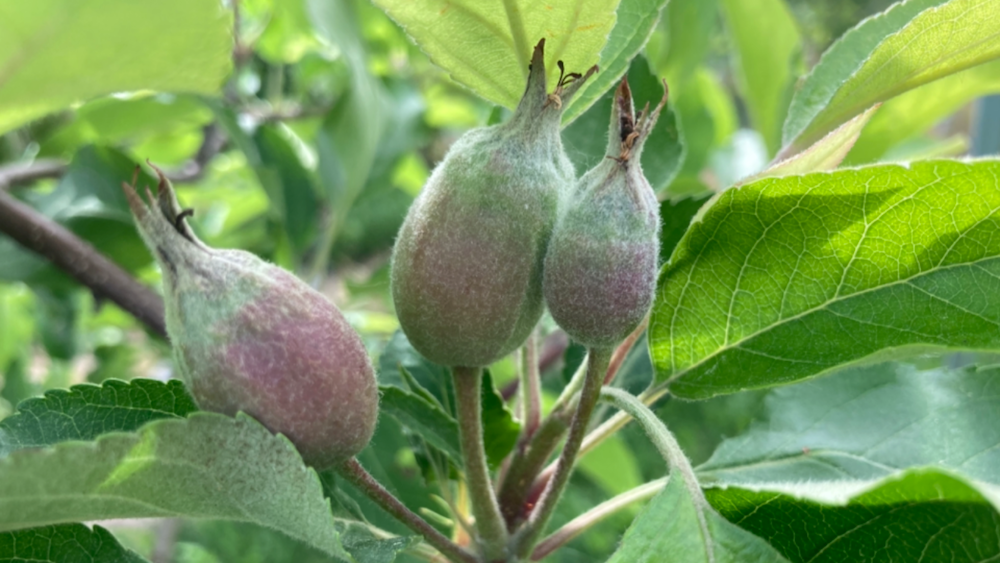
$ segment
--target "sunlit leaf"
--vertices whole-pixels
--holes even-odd
[[[231,16],[221,3],[198,0],[178,0],[167,3],[150,0],[40,0],[29,2],[8,2],[0,6],[0,133],[76,102],[111,93],[146,89],[177,92],[216,93],[231,67]]]
[[[1000,346],[1000,241],[995,235],[1000,226],[1000,163],[993,161],[970,162],[932,161],[905,167],[889,165],[763,180],[724,192],[701,212],[661,273],[649,334],[650,348],[659,380],[667,383],[674,394],[689,398],[704,398],[743,389],[765,387],[811,377],[845,364],[925,348],[995,349]]]

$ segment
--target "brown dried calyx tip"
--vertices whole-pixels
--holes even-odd
[[[619,108],[619,128],[621,144],[621,152],[617,158],[610,156],[623,165],[631,158],[632,150],[637,140],[649,135],[668,99],[669,91],[666,81],[662,80],[664,91],[663,97],[650,115],[648,101],[636,117],[634,113],[631,92],[625,76],[617,89],[615,98]]]
[[[564,63],[561,59],[556,62],[560,70],[560,76],[553,92],[549,93],[544,107],[554,105],[557,110],[561,110],[564,99],[568,99],[591,76],[600,70],[596,64],[590,67],[585,74],[574,72],[566,73]],[[541,38],[534,48],[531,62],[529,66],[529,73],[537,64],[544,68],[544,53],[545,39]]]

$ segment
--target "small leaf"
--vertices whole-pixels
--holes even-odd
[[[489,370],[484,370],[481,392],[483,437],[485,450],[489,466],[493,469],[497,468],[512,450],[517,442],[520,431],[520,424],[514,420],[512,413],[508,410],[495,386]]]
[[[380,386],[381,397],[379,406],[382,413],[391,416],[425,440],[431,445],[445,453],[461,468],[462,458],[459,445],[458,424],[456,420],[437,405],[422,397],[394,386]]]
[[[709,538],[705,538],[699,525],[696,505],[679,477],[672,477],[665,488],[650,501],[625,533],[621,545],[607,563],[779,563],[787,561],[762,539],[731,523],[710,509],[704,510]]]
[[[603,161],[606,157],[613,92],[609,89],[589,111],[565,129],[562,136],[566,151],[581,174]],[[656,192],[664,191],[679,171],[684,159],[684,146],[672,106],[668,105],[662,112],[659,119],[641,156],[642,171]],[[652,107],[661,100],[664,94],[663,84],[651,71],[645,57],[639,56],[632,61],[628,71],[628,78],[633,97],[639,109],[648,101]]]
[[[613,27],[618,0],[575,0],[545,4],[526,0],[505,0],[501,3],[490,4],[467,0],[375,0],[375,4],[381,8],[407,32],[428,56],[455,79],[489,101],[513,109],[523,94],[532,48],[542,37],[546,38],[545,59],[549,88],[553,89],[559,76],[556,60],[564,60],[566,72],[584,72],[597,62]]]
[[[413,391],[419,394],[431,393],[440,404],[450,404],[446,392],[450,377],[446,368],[433,363],[419,354],[412,346],[404,333],[399,329],[390,339],[386,345],[379,359],[378,379],[381,385],[392,385],[407,391],[411,389],[411,383],[407,380],[411,378],[424,387],[422,391]],[[406,375],[402,373],[405,369]]]
[[[810,147],[784,160],[774,163],[763,171],[739,183],[749,183],[764,178],[797,175],[830,170],[837,168],[854,145],[871,116],[879,107],[875,106],[850,120],[833,131]]]
[[[334,525],[333,517],[316,473],[305,466],[289,440],[274,435],[250,417],[240,414],[235,419],[216,414],[200,412],[179,420],[158,420],[144,426],[136,433],[103,435],[94,442],[66,442],[44,450],[22,450],[0,460],[0,531],[69,522],[122,518],[177,517],[229,519],[265,525],[332,555],[350,561]]]
[[[0,63],[0,134],[29,121],[82,100],[122,91],[153,90],[210,94],[218,91],[231,66],[232,53],[231,16],[221,3],[198,0],[179,0],[168,3],[127,0],[102,0],[81,3],[74,0],[40,0],[36,2],[5,3],[0,12]]]
[[[61,563],[81,561],[87,561],[103,563],[149,563],[145,559],[134,552],[121,546],[111,533],[99,526],[95,526],[91,529],[82,524],[64,524],[0,533],[0,563]]]
[[[819,563],[842,561],[941,561],[973,563],[995,560],[1000,556],[1000,521],[995,499],[992,507],[987,497],[998,498],[997,491],[955,475],[935,469],[918,469],[905,472],[868,485],[854,483],[802,484],[794,494],[747,490],[742,488],[712,489],[707,491],[708,499],[725,517],[765,539],[791,561]],[[819,502],[810,499],[817,496],[826,497]]]
[[[562,120],[564,124],[570,123],[583,114],[594,102],[600,104],[604,94],[612,90],[630,64],[646,43],[654,29],[667,0],[621,0],[617,8],[615,24],[600,54],[599,64],[600,72],[588,80],[574,96],[564,110]]]
[[[721,4],[734,46],[734,51],[738,61],[738,79],[754,127],[764,138],[770,155],[774,155],[781,146],[781,125],[784,120],[791,97],[791,91],[801,66],[801,38],[794,18],[783,0],[722,0]]]
[[[865,109],[923,84],[1000,57],[1000,32],[994,24],[1000,15],[1000,4],[976,0],[911,0],[898,3],[882,14],[866,20],[840,38],[825,54],[795,94],[784,127],[783,142],[803,149]]]
[[[704,398],[749,388],[761,388],[816,376],[847,363],[885,359],[926,348],[995,349],[1000,345],[1000,237],[994,236],[1000,227],[1000,163],[993,161],[962,162],[932,161],[905,167],[888,165],[763,180],[721,193],[700,212],[661,273],[649,331],[650,349],[659,380],[667,383],[674,394],[686,398]]]
[[[17,413],[0,421],[0,459],[19,449],[43,447],[71,440],[92,440],[105,433],[135,431],[148,422],[163,418],[182,418],[198,410],[180,380],[172,380],[165,383],[146,379],[135,379],[129,382],[108,379],[101,386],[88,384],[74,386],[68,390],[53,390],[46,392],[44,397],[29,399],[19,404]]]

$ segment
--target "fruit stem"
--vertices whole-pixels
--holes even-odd
[[[480,544],[484,556],[487,561],[506,561],[508,535],[490,479],[484,446],[482,422],[481,404],[482,368],[453,367],[452,372],[456,398],[456,408],[462,452],[465,464],[467,485]]]
[[[556,465],[555,473],[544,490],[535,509],[516,538],[516,553],[521,558],[527,557],[539,535],[543,532],[560,498],[572,472],[577,455],[587,430],[589,421],[600,395],[600,391],[613,353],[613,349],[591,348],[588,354],[588,363],[586,376],[567,439]]]
[[[523,351],[522,382],[520,386],[522,391],[523,423],[524,427],[522,441],[525,445],[539,428],[541,417],[541,391],[538,356],[537,335],[537,329],[534,330],[526,342]]]
[[[527,498],[537,475],[543,468],[568,428],[570,420],[570,412],[566,409],[552,412],[541,425],[524,449],[516,451],[499,493],[499,500],[502,513],[508,525],[508,529],[512,529],[519,524],[526,512],[525,506],[531,500]]]
[[[418,533],[430,544],[447,557],[453,561],[463,563],[477,563],[478,559],[474,555],[451,541],[423,519],[408,508],[386,489],[353,457],[337,466],[337,472],[377,504],[412,530]]]

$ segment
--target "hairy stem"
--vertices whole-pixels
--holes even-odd
[[[453,376],[456,398],[456,408],[462,452],[465,464],[467,484],[480,545],[483,553],[487,561],[506,561],[508,535],[490,479],[484,446],[481,416],[481,402],[482,370],[478,368],[453,367]]]
[[[522,437],[523,443],[527,443],[538,429],[541,418],[541,387],[538,358],[537,333],[537,328],[529,337],[523,349],[523,363],[521,371],[522,379],[521,389],[522,393],[523,419],[523,432]]]
[[[141,321],[157,334],[166,337],[163,302],[160,296],[134,279],[129,274],[70,231],[5,193],[0,191],[0,230],[25,247],[45,257],[58,267],[92,290],[96,297],[109,299]]]
[[[544,466],[569,426],[569,418],[564,411],[557,411],[550,414],[534,435],[525,449],[516,452],[499,493],[499,500],[501,511],[510,531],[520,524],[530,507],[526,502],[527,495],[537,474]]]
[[[585,437],[580,448],[579,456],[582,457],[592,451],[605,440],[626,426],[632,419],[631,415],[624,411],[620,411],[606,420]],[[539,494],[554,474],[556,468],[555,464],[551,464],[542,471],[535,480],[531,490]],[[651,388],[639,395],[639,400],[648,405],[655,402],[668,393],[665,388]]]
[[[693,468],[675,438],[662,421],[638,398],[620,389],[606,388],[601,391],[601,399],[628,413],[637,420],[670,467],[671,474],[678,472],[696,507],[700,527],[705,538],[709,537],[705,514],[708,504]],[[706,547],[711,551],[711,542],[707,542]],[[713,559],[709,554],[709,560]]]
[[[531,550],[537,538],[543,531],[555,508],[570,477],[579,449],[584,438],[591,415],[596,405],[612,353],[610,349],[593,349],[589,350],[587,373],[567,439],[556,465],[555,473],[546,486],[535,509],[517,537],[516,546],[518,556],[525,557]]]
[[[533,561],[540,560],[567,543],[589,528],[595,525],[609,516],[637,502],[649,499],[657,494],[666,484],[669,478],[665,477],[644,484],[620,494],[598,505],[573,519],[558,530],[544,539],[536,546],[531,555]]]
[[[452,561],[464,563],[477,563],[477,558],[472,554],[454,543],[403,504],[390,492],[383,487],[354,457],[337,467],[338,473],[360,490],[373,501],[411,529],[421,535],[424,539]]]

